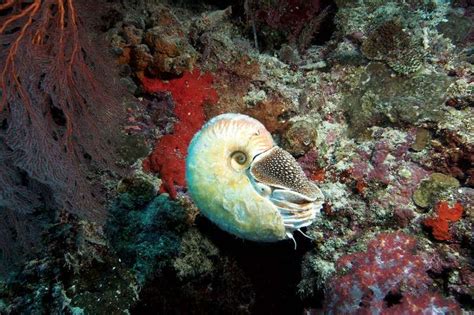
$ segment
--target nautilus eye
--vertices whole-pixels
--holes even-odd
[[[316,218],[322,206],[323,196],[319,188],[307,179],[298,163],[289,153],[275,145],[270,134],[260,122],[248,116],[239,114],[224,114],[211,119],[193,138],[189,147],[186,163],[186,177],[189,193],[203,215],[224,230],[245,239],[260,241],[276,241],[291,238],[294,231],[311,224]]]
[[[240,151],[235,151],[237,152],[233,152],[231,156],[238,164],[244,165],[246,163],[247,159],[247,157],[245,153]]]
[[[238,151],[233,151],[230,156],[230,165],[233,170],[238,171],[242,171],[246,168],[248,167],[248,159],[246,154],[242,151],[236,150]]]

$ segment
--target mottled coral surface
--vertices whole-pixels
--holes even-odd
[[[369,243],[366,251],[347,255],[340,258],[337,262],[336,269],[342,275],[334,277],[328,286],[325,310],[330,314],[381,313],[394,314],[407,313],[405,314],[420,313],[430,314],[436,312],[460,312],[459,306],[454,301],[441,297],[438,293],[430,291],[429,286],[432,280],[427,273],[431,266],[430,257],[417,253],[417,242],[415,238],[400,232],[394,233],[382,233]]]
[[[205,73],[201,73],[198,69],[191,72],[185,72],[183,76],[179,78],[166,81],[144,77],[142,80],[143,87],[148,93],[161,92],[170,92],[175,103],[174,113],[179,120],[174,127],[172,134],[165,135],[157,140],[154,150],[148,158],[144,161],[143,166],[145,170],[159,173],[163,181],[162,190],[168,192],[172,198],[176,198],[176,190],[175,185],[185,187],[185,160],[187,152],[187,148],[194,134],[200,129],[203,124],[205,119],[203,105],[207,103],[215,103],[218,99],[218,95],[212,86],[213,78],[211,74]]]

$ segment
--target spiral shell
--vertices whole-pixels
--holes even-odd
[[[308,180],[296,160],[287,152],[275,145],[271,135],[259,121],[245,115],[228,113],[213,118],[195,135],[189,147],[186,163],[186,177],[189,193],[203,215],[208,218],[222,229],[244,239],[269,242],[292,238],[294,231],[311,224],[319,213],[323,200],[322,194],[318,187]]]

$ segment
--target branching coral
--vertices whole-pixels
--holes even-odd
[[[0,110],[0,168],[0,214],[9,211],[18,217],[33,212],[35,208],[44,204],[51,208],[64,209],[77,213],[84,217],[102,219],[105,215],[98,203],[98,196],[94,194],[86,178],[86,172],[92,164],[100,166],[112,166],[113,156],[111,148],[114,117],[118,117],[119,103],[111,96],[119,93],[107,82],[99,83],[96,79],[98,73],[107,73],[105,59],[87,37],[88,32],[82,19],[90,9],[85,1],[61,0],[32,1],[8,0],[0,5],[0,70],[0,87],[1,91]],[[20,240],[28,234],[11,240]],[[0,230],[8,228],[0,226]]]

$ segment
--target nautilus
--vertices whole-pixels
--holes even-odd
[[[306,177],[302,169],[292,155],[275,144],[271,135],[258,120],[242,114],[227,113],[215,117],[206,123],[194,136],[189,146],[186,162],[186,178],[189,194],[203,215],[209,219],[222,229],[241,238],[254,241],[271,242],[287,239],[293,239],[294,232],[313,223],[320,211],[324,198],[319,188]]]

